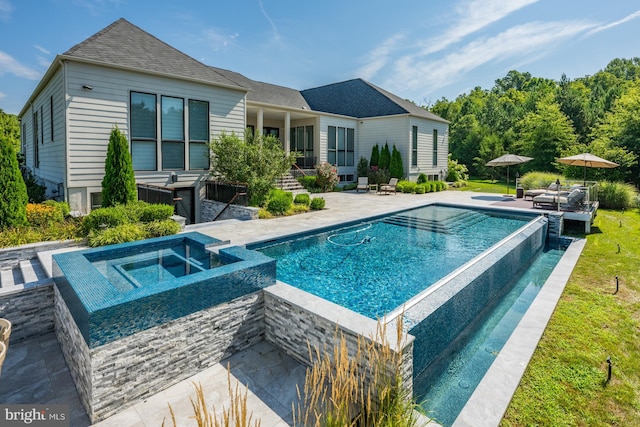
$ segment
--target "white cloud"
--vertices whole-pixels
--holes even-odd
[[[5,73],[9,73],[15,75],[15,76],[32,80],[38,80],[41,76],[39,72],[21,64],[12,57],[4,52],[0,51],[0,75]]]
[[[13,12],[13,7],[11,3],[7,0],[0,0],[0,21],[7,22],[9,21],[12,10]]]
[[[438,36],[420,41],[412,47],[413,52],[401,60],[401,62],[416,61],[420,58],[443,50],[449,46],[459,42],[467,36],[484,28],[504,18],[510,14],[540,0],[513,0],[506,2],[502,0],[471,0],[460,4],[455,9],[456,18],[453,25]],[[359,76],[370,80],[389,63],[391,57],[398,49],[399,41],[405,37],[398,34],[388,38],[370,52],[367,56],[367,63],[358,69]]]
[[[485,64],[499,62],[507,60],[516,60],[527,63],[542,56],[551,50],[553,46],[592,28],[595,24],[578,21],[564,21],[565,22],[529,23],[514,27],[492,37],[476,39],[454,52],[434,61],[422,59],[417,62],[413,56],[406,56],[396,61],[393,73],[393,77],[385,83],[388,87],[398,90],[420,91],[426,93],[430,93],[456,81],[463,75]]]
[[[460,4],[455,8],[458,16],[457,22],[440,36],[422,42],[422,48],[419,54],[424,55],[440,51],[453,44],[457,43],[465,37],[486,27],[504,18],[514,12],[529,5],[537,2],[539,0],[513,0],[509,1],[499,0],[473,0],[466,3]]]
[[[49,51],[42,47],[38,45],[34,45],[35,48],[41,52],[47,55],[51,54],[50,53]]]
[[[280,41],[280,37],[278,29],[274,22],[270,17],[266,11],[263,4],[262,0],[259,0],[259,4],[261,12],[270,24],[272,28],[275,41]]]
[[[0,92],[0,99],[5,98],[6,96],[6,94],[2,92]]]
[[[366,58],[367,63],[358,69],[355,75],[364,79],[369,80],[383,68],[386,66],[392,53],[398,44],[405,36],[401,34],[397,34],[390,37],[368,54]]]
[[[599,26],[586,33],[584,37],[588,37],[596,33],[607,30],[630,21],[639,17],[640,17],[640,10],[639,10],[617,21],[604,25]]]

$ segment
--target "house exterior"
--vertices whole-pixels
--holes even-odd
[[[110,132],[115,125],[128,138],[137,182],[172,188],[189,222],[199,222],[201,201],[205,196],[205,181],[209,175],[208,141],[222,132],[243,134],[247,127],[278,136],[286,150],[300,152],[299,167],[310,168],[324,160],[336,165],[343,182],[356,180],[356,167],[360,156],[369,159],[373,145],[395,144],[402,156],[406,176],[414,181],[421,172],[433,179],[442,179],[446,172],[448,149],[448,121],[361,79],[357,79],[302,91],[252,80],[238,73],[205,65],[161,41],[125,20],[121,19],[56,57],[19,114],[23,152],[27,167],[47,186],[47,196],[68,201],[72,210],[87,213],[101,204],[101,186]]]

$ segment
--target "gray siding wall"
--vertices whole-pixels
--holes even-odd
[[[414,182],[420,173],[428,175],[439,175],[442,170],[447,170],[448,165],[447,161],[448,157],[448,124],[415,117],[411,117],[409,121],[409,140],[407,156],[403,152],[403,161],[405,166],[405,170],[409,172],[409,176]],[[411,166],[411,160],[410,156],[411,148],[411,134],[413,125],[418,127],[418,163],[417,167]],[[438,138],[437,145],[437,162],[435,167],[433,164],[433,130],[436,129]]]
[[[199,100],[208,101],[210,106],[210,135],[218,135],[224,130],[228,131],[243,132],[245,127],[245,96],[244,92],[190,82],[79,63],[66,63],[67,83],[68,163],[71,210],[90,211],[90,192],[100,192],[109,137],[112,128],[115,124],[125,135],[129,136],[129,114],[130,92],[134,91],[162,95]],[[136,173],[136,178],[149,184],[166,185],[170,180],[170,171]],[[190,186],[196,184],[207,173],[200,171],[180,172],[182,186]],[[83,85],[91,86],[92,90],[82,89]]]
[[[65,124],[65,112],[64,75],[61,68],[53,76],[49,83],[38,95],[26,110],[24,116],[20,117],[21,123],[21,129],[23,145],[23,151],[26,157],[26,166],[42,180],[42,184],[47,185],[47,197],[61,197],[65,196],[58,191],[64,187],[65,168],[64,163],[66,133]],[[39,141],[39,164],[37,168],[34,153],[33,115],[36,111],[38,113]]]

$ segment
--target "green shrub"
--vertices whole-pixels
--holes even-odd
[[[368,176],[370,184],[379,184],[377,185],[384,184],[388,183],[390,178],[390,174],[388,170],[384,169],[380,169],[376,167],[371,169]]]
[[[301,204],[307,206],[309,206],[310,202],[310,195],[305,193],[300,193],[295,196],[294,200],[294,204]]]
[[[445,190],[448,186],[446,182],[441,181],[437,180],[439,181],[434,181],[435,185],[435,191],[441,191]]]
[[[401,154],[394,144],[391,155],[389,167],[391,177],[394,177],[400,179],[404,176],[404,168]]]
[[[91,230],[88,235],[88,243],[90,247],[95,247],[141,240],[146,238],[146,232],[140,225],[128,223],[119,225],[112,228],[108,228],[100,231],[96,230]]]
[[[384,169],[388,170],[390,166],[391,158],[391,152],[388,145],[388,141],[382,148],[380,151],[380,154],[378,166],[381,168],[379,169]]]
[[[312,176],[306,175],[304,176],[298,177],[297,179],[300,183],[306,190],[311,191],[314,189],[318,188],[316,181],[316,176]]]
[[[418,194],[424,194],[426,191],[426,185],[424,184],[417,184],[415,189],[415,193]]]
[[[131,222],[129,217],[126,215],[126,211],[119,206],[114,207],[94,209],[89,215],[85,216],[82,222],[82,227],[85,234],[89,234],[92,231],[99,231],[105,228],[111,228]]]
[[[63,218],[65,218],[69,216],[70,212],[70,208],[68,203],[63,201],[47,200],[43,202],[42,203],[42,204],[55,207],[61,214]]]
[[[149,222],[143,224],[143,228],[146,233],[148,238],[167,236],[176,234],[181,231],[181,227],[177,222],[170,219],[165,220],[156,220]]]
[[[417,179],[417,183],[419,184],[423,184],[427,182],[428,182],[428,178],[427,178],[426,174],[422,173],[420,173]]]
[[[174,207],[170,205],[164,204],[148,204],[141,209],[139,220],[143,222],[162,221],[169,220],[174,213]]]
[[[357,165],[357,176],[360,177],[366,177],[368,174],[369,168],[369,164],[368,160],[364,157],[361,157]]]
[[[51,226],[64,221],[64,218],[61,210],[54,206],[42,204],[36,204],[28,203],[26,211],[28,223],[32,226]]]
[[[544,172],[537,172],[533,171],[527,173],[520,177],[519,184],[522,188],[526,190],[531,189],[542,189],[547,188],[550,184],[555,183],[559,178],[562,184],[563,178],[556,173]]]
[[[293,200],[293,196],[291,192],[287,192],[283,190],[279,189],[272,189],[269,194],[267,203],[266,208],[269,212],[275,215],[281,215],[288,211],[291,207]]]
[[[296,204],[294,203],[287,213],[290,214],[295,214],[307,212],[310,209],[308,204]]]
[[[30,203],[42,203],[46,198],[46,186],[41,184],[38,178],[28,169],[23,169],[22,175],[27,189],[28,199]]]
[[[401,191],[404,193],[415,193],[415,190],[417,186],[417,184],[413,182],[407,181],[401,181],[403,182],[402,189]]]
[[[372,168],[376,168],[379,166],[379,162],[380,152],[378,144],[375,144],[372,148],[371,156],[370,161],[370,167]]]
[[[19,165],[13,143],[10,141],[9,136],[0,130],[0,229],[27,225],[26,207],[28,202],[28,197],[26,185],[20,172]]]
[[[638,193],[633,185],[619,182],[601,181],[598,185],[598,198],[601,208],[616,210],[623,210],[637,207],[637,201]]]
[[[324,209],[325,205],[325,199],[320,197],[314,197],[313,199],[312,197],[310,204],[310,208],[313,210],[320,210]]]
[[[105,173],[102,183],[102,207],[109,207],[121,204],[126,204],[137,200],[137,191],[131,155],[129,149],[127,137],[119,131],[118,127],[114,126],[110,136],[105,163]]]

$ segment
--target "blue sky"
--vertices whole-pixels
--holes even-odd
[[[279,0],[192,1],[96,0],[0,0],[0,108],[8,113],[17,114],[55,57],[122,17],[176,48],[206,64],[239,72],[252,79],[299,89],[304,89],[360,77],[421,105],[428,105],[443,97],[451,100],[477,86],[488,89],[511,69],[558,80],[564,72],[571,79],[596,73],[614,58],[640,57],[640,2],[625,0],[594,1],[510,0],[455,0],[444,2],[421,0],[325,0],[321,1]]]

